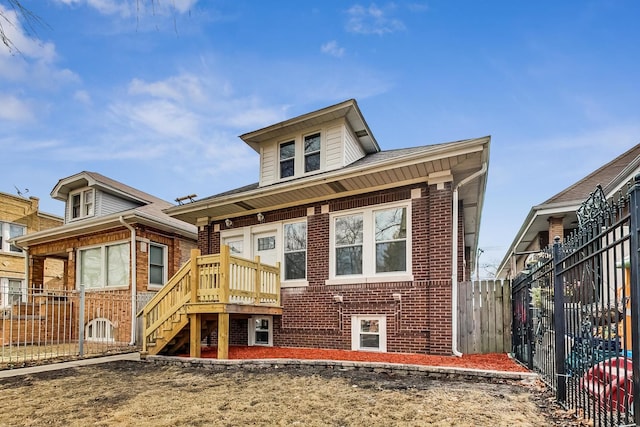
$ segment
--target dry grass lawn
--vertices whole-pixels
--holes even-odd
[[[328,371],[324,374],[312,374],[290,369],[276,370],[214,372],[200,369],[160,366],[142,362],[113,362],[106,364],[76,368],[0,380],[0,425],[5,426],[305,426],[544,426],[555,424],[535,403],[539,390],[514,383],[503,383],[440,381],[373,373]]]

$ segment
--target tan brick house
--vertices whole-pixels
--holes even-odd
[[[386,151],[380,149],[355,100],[350,100],[240,136],[260,157],[259,182],[166,210],[170,216],[198,226],[198,248],[205,254],[218,254],[226,244],[233,254],[252,259],[257,255],[264,263],[280,265],[282,314],[269,315],[231,314],[229,324],[229,343],[239,345],[269,345],[438,354],[456,354],[455,291],[457,282],[468,278],[476,248],[488,166],[490,137]]]
[[[135,318],[138,298],[141,294],[157,292],[188,258],[190,250],[196,246],[197,234],[194,226],[168,216],[162,211],[174,205],[146,193],[94,172],[85,171],[58,181],[51,193],[52,198],[65,202],[64,225],[14,238],[13,242],[25,250],[30,260],[30,266],[27,281],[35,294],[41,293],[45,295],[57,289],[64,291],[77,290],[82,284],[88,294],[108,293],[131,301],[125,313],[119,313],[116,328],[112,324],[109,313],[102,309],[101,321],[105,323],[93,331],[92,319],[87,319],[87,335],[99,331],[110,334],[117,329],[119,335],[106,337],[94,336],[90,338],[130,342],[135,341]],[[52,287],[44,278],[45,265],[50,260],[56,260],[64,265],[61,280]],[[100,308],[89,307],[86,312],[101,312]]]
[[[18,302],[22,302],[26,297],[26,285],[25,275],[27,259],[22,249],[9,242],[12,238],[62,225],[63,218],[39,211],[39,200],[36,196],[27,198],[0,192],[0,308],[6,308]],[[62,267],[62,262],[50,261],[43,268],[43,282],[53,286],[61,281]]]

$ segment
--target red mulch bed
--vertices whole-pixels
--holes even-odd
[[[465,355],[461,357],[398,353],[384,353],[338,350],[306,348],[295,348],[250,346],[229,346],[229,359],[279,359],[333,360],[350,361],[377,362],[449,367],[516,372],[529,372],[526,368],[518,364],[505,353],[500,353]],[[203,347],[200,355],[204,358],[217,358],[217,347]]]

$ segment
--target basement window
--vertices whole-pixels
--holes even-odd
[[[95,318],[88,323],[85,328],[85,338],[87,341],[100,342],[114,342],[114,327],[112,322],[105,318]]]

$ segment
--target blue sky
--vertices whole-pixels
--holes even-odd
[[[237,136],[354,97],[383,150],[492,135],[488,185],[481,231],[482,263],[500,261],[532,205],[540,203],[640,141],[640,2],[632,0],[600,1],[470,1],[444,0],[380,2],[336,1],[265,1],[129,0],[26,0],[22,1],[46,24],[28,32],[22,20],[3,26],[20,52],[0,48],[0,166],[4,172],[0,191],[16,194],[16,187],[40,198],[43,211],[61,215],[64,204],[48,196],[58,179],[86,170],[98,172],[167,200],[193,193],[203,197],[257,181],[258,157]],[[6,0],[0,0],[0,5],[11,19]]]

